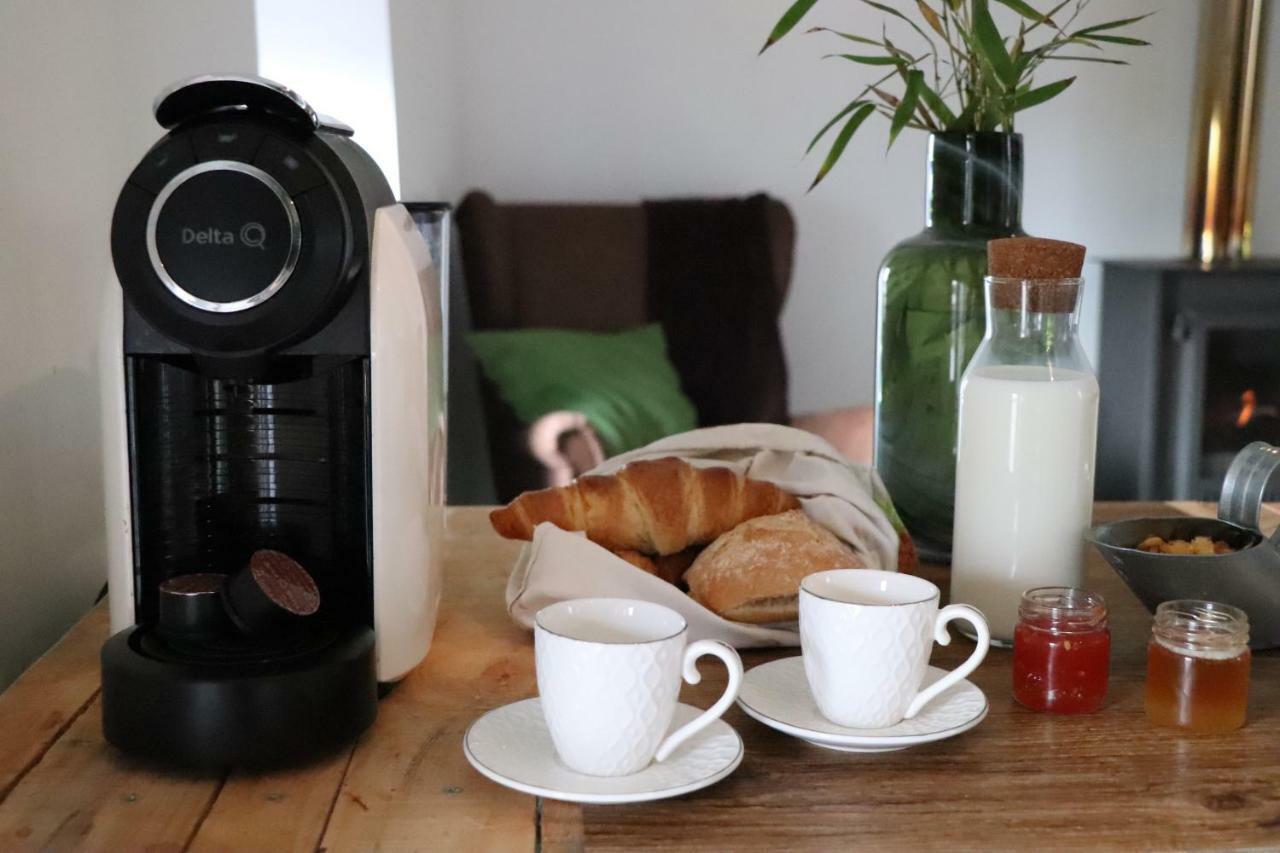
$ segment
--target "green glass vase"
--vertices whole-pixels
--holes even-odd
[[[875,464],[923,558],[939,562],[949,562],[954,504],[958,387],[961,375],[985,333],[984,282],[987,240],[1021,234],[1022,142],[1020,135],[1001,133],[934,133],[928,141],[925,229],[891,248],[879,271],[875,411]]]

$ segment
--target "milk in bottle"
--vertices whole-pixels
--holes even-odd
[[[1076,337],[1080,279],[1024,280],[987,278],[988,331],[961,381],[951,599],[980,608],[989,621],[993,642],[1011,643],[1022,592],[1036,586],[1082,586],[1085,541],[1092,509],[1099,386]]]

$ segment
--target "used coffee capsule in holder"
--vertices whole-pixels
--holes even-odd
[[[260,634],[288,628],[300,618],[316,614],[320,605],[320,594],[314,579],[299,563],[284,553],[273,550],[259,550],[252,555],[248,565],[232,576],[222,588],[221,597],[227,614],[238,629],[247,634]]]
[[[192,640],[203,640],[224,634],[232,628],[219,594],[227,579],[227,575],[216,573],[196,573],[171,577],[159,585],[159,628],[162,633],[173,638]]]

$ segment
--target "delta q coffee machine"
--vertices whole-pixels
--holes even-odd
[[[375,718],[379,684],[397,681],[423,659],[431,641],[440,594],[444,464],[443,348],[439,281],[422,235],[350,128],[321,115],[286,87],[253,76],[203,76],[175,85],[156,98],[155,118],[167,132],[143,157],[119,193],[111,228],[111,251],[120,286],[110,304],[103,353],[111,637],[102,650],[102,703],[105,738],[128,753],[192,769],[294,764],[351,742]]]

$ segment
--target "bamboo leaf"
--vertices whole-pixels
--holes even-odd
[[[1060,2],[1047,12],[1042,13],[1042,18],[1038,21],[1033,21],[1030,26],[1025,30],[1028,35],[1043,23],[1047,24],[1060,34],[1063,32],[1062,27],[1054,21],[1054,17],[1066,6],[1073,0],[1060,0]]]
[[[991,67],[999,80],[1007,86],[1016,86],[1019,76],[1012,62],[999,32],[991,16],[986,0],[974,0],[973,15],[973,34],[975,47]]]
[[[856,108],[861,105],[867,104],[868,102],[860,98],[852,101],[827,122],[817,133],[813,138],[806,149],[805,154],[808,155],[820,140],[834,125]]]
[[[1010,51],[1011,60],[1020,79],[1022,75],[1022,71],[1026,65],[1024,50],[1025,44],[1026,25],[1024,21],[1020,21],[1018,34],[1014,41]]]
[[[873,85],[871,89],[879,98],[889,105],[895,108],[900,104],[900,99],[892,94],[881,89]]]
[[[923,71],[913,70],[908,73],[908,80],[904,94],[894,113],[891,123],[888,147],[892,145],[901,131],[908,123],[919,101],[920,87],[923,82]]]
[[[1076,34],[1075,38],[1081,40],[1102,42],[1122,45],[1137,46],[1149,46],[1150,42],[1140,39],[1128,37],[1094,34],[1084,35]]]
[[[895,56],[871,56],[847,54],[828,54],[823,57],[824,59],[831,58],[839,58],[854,62],[861,64],[878,66],[907,64],[905,60]]]
[[[974,116],[977,108],[976,101],[970,100],[953,122],[949,123],[945,129],[949,131],[970,131],[976,129],[974,122]]]
[[[1151,16],[1151,12],[1143,15],[1099,24],[1084,28],[1077,32],[1076,35],[1086,34],[1128,26]]]
[[[797,0],[787,10],[778,21],[759,52],[761,54],[791,31],[811,8],[816,4],[817,0]]]
[[[1097,57],[1074,56],[1060,55],[1049,55],[1044,58],[1048,60],[1071,61],[1089,62],[1110,64],[1117,65],[1130,65],[1127,61]]]
[[[1066,38],[1047,45],[1042,48],[1042,52],[1046,54],[1061,47],[1066,44],[1075,44],[1097,50],[1101,51],[1102,49],[1099,45],[1087,40],[1086,38],[1079,38],[1074,36],[1070,36]]]
[[[1029,62],[1036,62],[1051,57],[1055,51],[1062,49],[1065,45],[1076,45],[1101,52],[1103,47],[1085,39],[1077,38],[1073,35],[1064,34],[1049,41],[1033,49],[1026,51],[1019,60],[1019,71],[1024,70]]]
[[[836,35],[844,39],[858,43],[874,46],[880,46],[880,42],[861,36],[855,34],[838,31],[827,27],[813,27],[807,30],[805,34],[824,32]]]
[[[1057,27],[1051,19],[1039,12],[1022,0],[994,0],[997,2],[1011,9],[1026,18],[1039,23],[1043,23]]]
[[[1076,78],[1071,77],[1027,91],[1016,96],[1013,102],[1013,111],[1018,112],[1045,102],[1058,95],[1072,84]]]
[[[1041,49],[1023,50],[1021,42],[1022,34],[1020,34],[1020,39],[1013,56],[1012,60],[1019,80],[1026,74],[1039,54]]]
[[[948,126],[955,122],[956,116],[937,92],[922,80],[919,93],[922,101],[933,113],[944,127]]]
[[[883,46],[890,54],[903,60],[905,64],[914,64],[916,60],[910,54],[893,44],[886,34],[883,37]],[[905,80],[905,72],[903,74]]]
[[[1053,19],[1056,15],[1066,7],[1073,0],[1061,0],[1058,4],[1042,15],[1042,22],[1047,24],[1060,31],[1060,27]],[[1035,27],[1040,25],[1040,21],[1032,24],[1028,31],[1035,29]]]
[[[874,0],[862,0],[862,2],[885,13],[901,19],[910,23],[910,19],[906,17],[903,13],[896,9],[883,3],[877,2]]]
[[[930,54],[925,54],[918,58],[912,56],[908,53],[896,47],[889,39],[886,34],[883,40],[885,48],[893,55],[901,60],[897,65],[896,72],[906,83],[907,79],[907,71]]]
[[[839,159],[852,136],[867,117],[874,113],[876,107],[872,104],[864,104],[851,115],[834,142],[827,156],[810,186],[810,191],[820,183]]]
[[[892,7],[874,0],[861,0],[864,4],[868,5],[905,22],[932,46],[933,44],[929,37],[915,22],[900,11]]]
[[[917,0],[917,6],[922,16],[933,31],[946,40],[947,36],[940,17],[936,11],[923,0]]]

